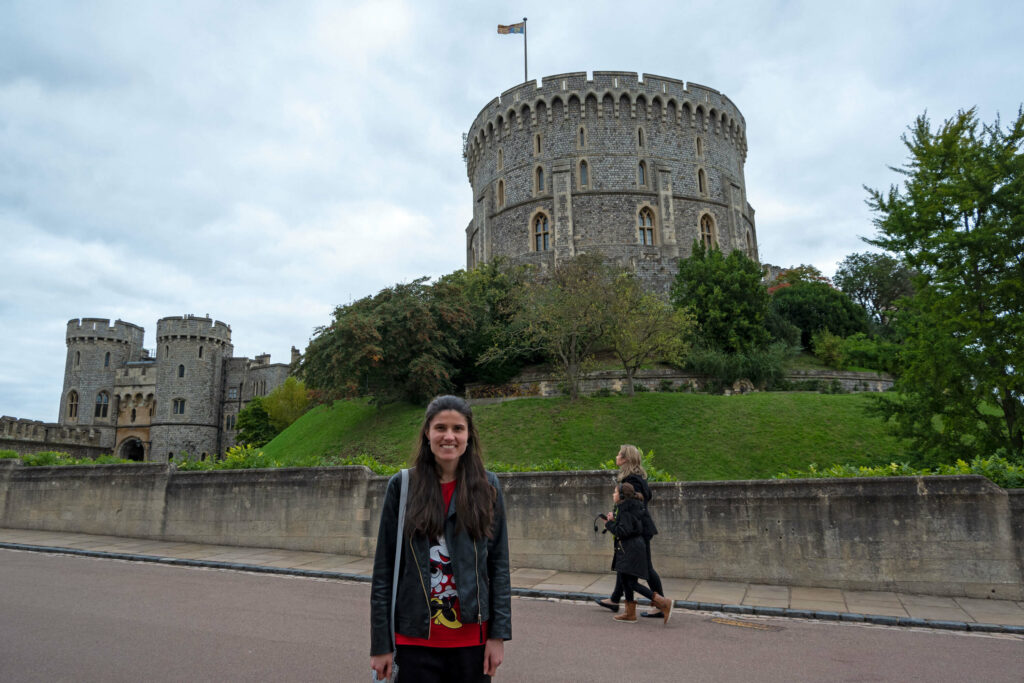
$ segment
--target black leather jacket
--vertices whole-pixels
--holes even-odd
[[[511,639],[511,594],[508,540],[504,505],[500,483],[493,473],[487,472],[488,480],[497,491],[492,537],[473,542],[465,531],[456,532],[455,515],[458,485],[449,507],[445,528],[446,544],[451,555],[463,623],[470,629],[472,622],[489,622],[487,638]],[[384,499],[378,535],[371,587],[371,655],[384,654],[394,650],[389,623],[400,489],[400,475],[395,475],[389,481]],[[429,638],[431,612],[428,593],[431,580],[428,539],[421,535],[412,537],[406,532],[404,537],[395,612],[396,630],[407,637]]]

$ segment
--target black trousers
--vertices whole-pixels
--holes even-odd
[[[652,591],[664,596],[663,586],[660,577],[654,568],[652,563],[650,539],[645,539],[645,543],[647,564],[648,584]],[[618,603],[620,600],[624,591],[624,586],[621,578],[621,574],[617,573],[616,583],[610,598],[612,602]]]
[[[634,592],[637,592],[649,599],[653,599],[653,593],[651,590],[639,583],[639,579],[636,576],[619,572],[617,576],[621,579],[625,596],[627,602],[633,602],[635,599]]]
[[[485,645],[453,648],[444,648],[408,645],[397,645],[395,660],[399,669],[397,683],[474,683],[491,681],[491,677],[483,675]]]

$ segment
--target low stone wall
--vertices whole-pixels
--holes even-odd
[[[841,389],[846,392],[879,392],[891,389],[894,381],[892,377],[883,373],[825,370],[793,371],[784,378],[802,390],[812,391]],[[506,384],[499,386],[472,384],[466,386],[466,399],[482,399],[516,397],[546,397],[557,396],[563,394],[561,381],[555,376],[537,373],[523,373]],[[651,369],[638,371],[634,377],[634,384],[642,386],[651,391],[702,391],[706,379],[702,376],[665,367]],[[581,394],[591,394],[600,390],[607,390],[618,393],[626,391],[625,374],[620,369],[585,373],[580,383]],[[742,392],[746,390],[741,385],[750,386],[745,380],[732,389],[726,389],[727,393]]]
[[[661,532],[652,542],[657,566],[667,576],[871,590],[894,590],[941,595],[1024,599],[1024,490],[1005,491],[979,476],[682,483],[655,483],[651,509]],[[369,556],[375,547],[377,522],[387,480],[360,467],[204,472],[175,472],[160,464],[28,468],[0,459],[0,526],[351,554]],[[612,480],[608,471],[500,474],[507,507],[513,565],[573,571],[608,571],[611,557],[611,536],[593,532],[595,514],[610,509]]]

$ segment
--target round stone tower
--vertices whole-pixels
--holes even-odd
[[[747,204],[744,171],[747,147],[745,121],[739,110],[726,96],[710,88],[673,79],[629,72],[595,72],[589,81],[585,72],[552,76],[512,88],[487,104],[475,119],[466,137],[464,153],[474,200],[473,218],[467,228],[467,264],[470,268],[500,256],[512,262],[532,264],[544,271],[563,259],[585,252],[602,254],[607,261],[634,269],[651,290],[667,291],[676,275],[679,259],[690,255],[695,240],[729,251],[737,249],[758,260],[754,210]]]
[[[194,458],[220,453],[218,438],[223,387],[224,359],[233,356],[230,326],[206,317],[187,316],[162,318],[157,322],[156,375],[156,407],[150,430],[151,441],[150,458],[155,461],[165,461],[170,457],[181,457],[185,453]]]
[[[142,353],[144,329],[139,326],[119,320],[111,324],[109,319],[84,318],[71,320],[67,323],[66,334],[67,354],[63,389],[60,402],[58,423],[69,426],[92,426],[101,433],[100,446],[107,448],[113,448],[117,411],[115,387],[115,375],[127,362],[140,359]]]

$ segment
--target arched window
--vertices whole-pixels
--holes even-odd
[[[589,172],[588,165],[586,160],[581,160],[579,166],[579,184],[581,189],[589,186]]]
[[[165,345],[165,355],[168,359],[170,357],[169,350],[169,345]]]
[[[130,419],[133,424],[136,420],[137,414],[137,412],[136,408],[132,408],[131,413]]]
[[[586,130],[582,125],[579,129],[578,140],[578,146],[581,150],[586,147]]]
[[[637,128],[637,143],[640,148],[644,147],[644,132],[643,128]]]
[[[497,188],[497,206],[500,208],[504,206],[505,202],[505,189],[503,180],[499,180]]]
[[[497,152],[497,170],[503,170],[503,149],[499,148]]]
[[[547,215],[543,213],[539,213],[534,217],[532,230],[534,239],[534,247],[535,251],[546,251],[550,249],[550,236],[549,221]]]
[[[703,142],[701,137],[696,137],[696,152],[698,157],[703,157]]]
[[[540,155],[542,151],[542,138],[540,133],[535,135],[534,142],[534,155]]]
[[[643,245],[654,245],[654,217],[653,212],[648,206],[640,209],[638,216],[638,226],[640,243]]]
[[[645,162],[640,161],[638,165],[638,170],[637,179],[638,185],[642,187],[647,185],[647,171]]]
[[[703,169],[698,169],[698,188],[700,195],[707,195],[707,186],[706,175]]]
[[[105,392],[101,392],[97,395],[94,416],[97,418],[104,418],[108,417],[109,405],[109,395]]]
[[[544,171],[542,166],[537,166],[535,173],[535,193],[540,194],[545,192],[545,182]]]
[[[76,419],[78,415],[79,398],[76,391],[71,391],[68,396],[67,407],[67,418]]]
[[[110,353],[109,351],[105,353],[104,362],[104,367],[109,367],[110,363]]]
[[[714,234],[714,223],[712,217],[708,214],[704,214],[700,220],[701,242],[707,250],[716,247],[716,240]]]
[[[185,375],[185,367],[183,364],[178,366],[178,377],[182,379]]]

